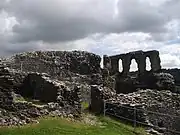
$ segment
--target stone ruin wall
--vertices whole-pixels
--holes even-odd
[[[89,75],[95,73],[100,73],[100,64],[101,60],[100,56],[91,53],[80,51],[67,52],[65,51],[47,51],[45,52],[38,51],[34,52],[29,52],[15,55],[12,61],[8,64],[7,65],[12,68],[30,72],[30,71],[42,73],[47,73],[54,76],[70,76],[71,73],[76,73],[84,75]],[[151,66],[151,71],[154,72],[159,71],[161,68],[160,62],[159,52],[155,50],[151,50],[153,51],[145,51],[147,52],[141,51],[129,52],[129,53],[111,56],[104,55],[103,60],[103,67],[109,71],[111,75],[115,74],[115,73],[119,72],[119,61],[121,58],[123,69],[122,74],[126,76],[129,72],[132,58],[133,60],[134,58],[138,66],[138,70],[139,74],[143,74],[146,70],[146,60],[147,56],[150,60]],[[64,72],[61,71],[66,71]]]
[[[54,59],[54,56],[51,56],[51,52],[46,57],[46,53],[39,52],[41,53],[36,52],[29,55],[22,55],[15,57],[15,64],[23,61],[25,64],[24,70],[29,71],[35,71],[42,72],[46,72],[51,75],[59,74],[55,71],[57,71],[56,65],[58,65],[59,71],[63,71],[67,68],[72,72],[77,69],[77,73],[88,74],[99,73],[100,65],[100,58],[94,54],[84,53],[86,58],[84,59],[84,55],[79,54],[75,53],[78,58],[76,57],[69,59],[73,54],[60,54]],[[79,88],[73,88],[69,90],[68,89],[62,90],[61,86],[53,84],[51,79],[44,78],[40,75],[36,74],[31,74],[29,77],[22,90],[26,89],[31,86],[31,82],[36,81],[38,85],[33,89],[32,97],[35,93],[35,97],[43,101],[45,99],[46,101],[49,90],[51,89],[51,95],[47,102],[56,100],[60,103],[64,103],[66,107],[65,101],[69,104],[74,107],[76,106],[80,108],[80,95]],[[118,62],[121,58],[123,62],[123,75],[127,75],[129,71],[131,60],[134,59],[137,61],[140,74],[145,72],[146,67],[146,57],[149,57],[151,62],[152,72],[160,71],[161,67],[160,64],[159,51],[150,51],[146,52],[140,51],[135,52],[130,52],[130,53],[113,56],[108,57],[104,57],[104,67],[108,69],[112,73],[118,72]],[[103,96],[105,96],[101,92],[105,90],[100,91],[91,87],[91,99],[94,98],[96,99],[91,100],[91,104],[95,110],[102,111],[103,109]],[[98,83],[97,86],[102,84],[100,80],[101,76],[96,76],[95,74],[94,79],[94,83]],[[64,61],[64,55],[68,55]],[[39,89],[41,84],[45,86]],[[43,93],[46,94],[40,94],[42,89]],[[72,67],[75,63],[76,66]],[[54,60],[58,60],[60,61],[52,61]],[[16,67],[17,69],[21,67]],[[108,95],[106,91],[105,94]],[[61,93],[60,95],[57,93]],[[55,66],[52,65],[55,64]]]
[[[79,83],[83,83],[83,79],[86,85],[101,83],[99,84],[106,84],[106,76],[110,76],[108,74],[104,75],[104,72],[101,75],[101,71],[107,70],[110,75],[114,75],[119,72],[119,60],[122,60],[123,71],[119,77],[111,78],[107,80],[107,86],[119,93],[125,93],[134,92],[134,84],[136,81],[129,79],[128,82],[125,82],[121,79],[122,75],[126,77],[129,72],[131,61],[133,59],[135,59],[138,65],[138,70],[140,75],[146,72],[146,57],[149,57],[151,64],[152,72],[158,72],[161,68],[159,55],[159,51],[154,50],[145,52],[143,51],[128,52],[130,53],[111,56],[104,56],[103,58],[104,70],[100,70],[100,63],[101,59],[100,56],[90,53],[82,51],[74,51],[70,52],[64,51],[49,51],[41,52],[41,51],[22,53],[23,54],[18,54],[13,57],[15,59],[8,65],[15,69],[22,69],[22,71],[28,72],[32,71],[33,72],[45,73],[50,74],[51,78],[60,80],[66,78],[70,78],[68,81],[74,82],[75,81]],[[85,79],[76,76],[75,74],[86,75]],[[92,76],[94,74],[99,74],[99,77],[96,75],[93,79]],[[86,91],[86,95],[89,95],[90,93]],[[120,91],[115,90],[120,88]],[[75,78],[74,80],[71,80],[71,78]],[[102,79],[98,79],[102,77]],[[87,96],[86,97],[87,100]]]
[[[81,103],[80,96],[81,98],[80,88],[75,85],[68,86],[63,82],[58,81],[50,79],[46,74],[34,73],[28,73],[16,72],[16,70],[8,69],[4,64],[0,62],[0,119],[0,126],[14,126],[14,125],[18,126],[23,125],[28,123],[32,123],[39,122],[35,119],[47,115],[67,117],[72,118],[79,117],[81,114],[81,106],[80,101]],[[33,103],[34,98],[35,99],[41,102],[38,103]],[[23,86],[19,89],[15,89],[19,86]],[[37,85],[32,84],[34,81]],[[27,98],[25,98],[28,97],[28,101]]]
[[[135,59],[138,65],[139,75],[143,75],[146,71],[146,57],[150,58],[152,72],[158,72],[161,68],[159,55],[159,51],[154,50],[146,52],[142,51],[129,52],[129,53],[112,56],[104,56],[103,58],[104,70],[101,70],[100,65],[101,58],[97,55],[91,53],[80,51],[67,52],[65,51],[53,51],[41,52],[39,51],[26,53],[15,55],[14,60],[10,66],[16,69],[21,69],[26,72],[28,71],[43,73],[47,73],[53,78],[61,80],[66,78],[70,79],[68,81],[75,81],[81,83],[84,81],[75,75],[77,74],[86,75],[84,82],[89,85],[90,84],[94,84],[93,81],[94,79],[96,83],[100,80],[91,78],[91,75],[96,74],[100,74],[100,76],[103,76],[103,81],[99,81],[106,85],[107,81],[107,86],[113,89],[121,89],[118,93],[125,93],[133,92],[135,88],[134,89],[134,84],[137,81],[131,80],[126,83],[122,81],[122,76],[126,77],[128,74],[130,69],[131,59]],[[106,77],[110,72],[110,75],[114,75],[119,72],[119,62],[120,58],[122,61],[123,71],[119,77],[113,78],[109,78],[108,81]],[[106,75],[100,72],[106,70],[108,71]],[[122,89],[126,90],[123,92]],[[90,94],[87,95],[91,94],[89,92],[85,92]],[[71,79],[75,77],[74,80]]]
[[[60,78],[73,76],[75,74],[85,75],[89,75],[95,73],[99,73],[100,71],[100,63],[101,59],[100,56],[90,53],[83,51],[74,51],[70,52],[66,51],[42,51],[44,52],[38,51],[34,51],[36,52],[27,52],[16,55],[10,58],[13,60],[9,60],[9,64],[8,62],[6,62],[8,67],[15,69],[21,70],[25,72],[33,72],[46,73],[52,76],[57,77],[62,77]]]
[[[61,81],[65,81],[69,83],[68,85],[76,85],[81,87],[81,92],[83,93],[82,100],[85,101],[89,101],[90,103],[90,85],[92,81],[91,76],[91,75],[96,74],[100,74],[101,70],[100,67],[101,57],[95,54],[84,51],[36,51],[34,52],[28,52],[17,54],[11,57],[7,60],[6,61],[6,65],[11,69],[15,69],[17,73],[18,72],[22,73],[36,72],[41,73],[46,73],[51,76],[49,77],[52,79],[60,80]],[[14,78],[18,87],[22,82],[22,81],[27,75],[22,76],[18,73],[14,75],[14,71],[12,74],[16,77]],[[96,84],[99,80],[98,78]]]
[[[25,97],[39,100],[42,102],[46,103],[53,102],[57,102],[63,106],[70,105],[74,107],[76,106],[78,109],[79,111],[81,107],[80,102],[81,102],[81,98],[80,87],[77,86],[72,84],[71,86],[67,86],[64,82],[50,79],[49,76],[41,74],[35,73],[30,73],[32,74],[28,74],[28,75],[25,79],[19,90],[19,93]]]
[[[132,52],[113,56],[104,56],[103,61],[104,67],[104,71],[106,74],[107,78],[113,76],[115,77],[115,85],[119,85],[113,88],[117,91],[113,93],[109,87],[96,85],[91,85],[91,110],[96,113],[100,114],[104,113],[104,109],[106,110],[106,114],[112,116],[117,115],[114,117],[121,118],[117,116],[120,116],[134,120],[134,112],[132,108],[136,108],[136,120],[143,123],[156,126],[163,127],[164,129],[168,128],[175,129],[179,132],[179,126],[177,129],[176,123],[178,123],[180,119],[172,118],[167,118],[167,116],[163,116],[155,115],[151,113],[147,113],[146,109],[147,110],[152,111],[159,113],[175,114],[179,116],[177,112],[179,105],[177,106],[174,104],[179,104],[178,98],[180,98],[178,94],[172,92],[174,85],[174,78],[171,74],[163,73],[161,69],[161,63],[158,51],[152,50],[154,51],[149,51],[145,52],[141,51]],[[130,66],[132,58],[136,60],[138,67],[138,77],[133,77],[129,75]],[[149,57],[151,64],[151,71],[149,72],[146,71],[146,58]],[[119,72],[119,61],[121,58],[123,69],[122,73]],[[151,86],[153,88],[147,88]],[[166,130],[162,131],[166,133]],[[137,88],[140,89],[142,90],[137,90]],[[168,109],[166,108],[168,104]],[[159,86],[155,85],[159,84]]]
[[[132,58],[133,60],[134,58],[137,63],[138,67],[138,73],[141,74],[142,74],[146,72],[146,58],[149,57],[151,64],[151,71],[154,72],[159,71],[161,68],[161,64],[160,66],[161,60],[160,62],[159,52],[155,50],[151,50],[153,51],[145,51],[147,52],[141,51],[129,52],[129,53],[117,55],[112,56],[108,56],[104,55],[103,60],[103,62],[104,68],[109,70],[110,74],[114,74],[118,72],[119,72],[119,62],[120,58],[122,60],[122,64],[123,68],[122,74],[126,77],[129,72],[131,63]]]

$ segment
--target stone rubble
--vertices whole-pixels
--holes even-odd
[[[65,117],[76,118],[80,117],[81,113],[80,96],[79,88],[77,87],[66,87],[64,83],[63,84],[49,78],[44,75],[46,74],[34,73],[29,73],[15,72],[13,75],[12,70],[11,70],[1,63],[0,64],[0,126],[22,125],[33,122],[39,122],[35,119],[45,115],[58,116]],[[38,77],[44,81],[44,85],[51,84],[51,90],[56,89],[61,91],[57,91],[57,96],[54,102],[45,103],[45,104],[39,106],[29,101],[15,101],[15,96],[19,98],[21,97],[18,93],[20,89],[18,89],[24,85],[24,81],[27,77],[32,75],[33,77],[30,79],[34,80]],[[60,97],[63,97],[63,100],[60,100]],[[37,79],[37,84],[39,84],[38,80]],[[16,78],[16,80],[13,79]],[[51,92],[48,93],[51,94]],[[28,84],[27,87],[29,86]],[[25,88],[24,91],[26,90]]]
[[[161,128],[154,128],[158,131],[163,128],[165,129],[162,132],[165,132],[166,135],[166,129],[172,129],[170,130],[180,131],[178,124],[177,124],[180,120],[180,94],[174,93],[168,90],[163,90],[161,91],[148,89],[144,90],[139,89],[137,92],[135,92],[127,94],[117,94],[111,91],[110,90],[109,88],[96,85],[91,86],[92,100],[91,108],[93,112],[100,113],[104,113],[104,101],[106,104],[106,114],[110,113],[110,115],[114,115],[124,117],[128,119],[134,120],[134,108],[137,109],[136,112],[136,120],[152,127],[157,126]]]
[[[22,70],[28,72],[32,71],[33,72],[46,73],[52,76],[56,76],[60,79],[66,77],[70,77],[77,73],[83,75],[89,75],[93,73],[99,73],[100,71],[100,63],[101,59],[100,56],[90,53],[83,51],[74,51],[70,52],[66,51],[46,51],[42,52],[40,51],[37,51],[33,52],[27,52],[18,54],[10,58],[8,63],[8,58],[6,62],[8,66],[14,69],[18,69],[20,70],[22,65]]]

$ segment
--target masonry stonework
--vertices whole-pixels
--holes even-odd
[[[140,75],[146,72],[146,58],[148,57],[150,59],[151,65],[151,71],[154,72],[159,71],[161,68],[161,64],[160,66],[161,60],[160,62],[159,52],[155,50],[149,51],[143,52],[145,51],[140,50],[140,51],[131,52],[124,54],[117,55],[111,56],[107,56],[107,55],[103,57],[104,64],[104,68],[109,70],[111,75],[116,73],[119,72],[119,62],[120,58],[122,61],[122,63],[123,69],[122,73],[125,77],[129,72],[132,58],[133,60],[134,58],[137,63],[138,67],[138,72]]]

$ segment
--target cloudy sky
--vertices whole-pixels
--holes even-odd
[[[45,50],[75,50],[73,49],[90,51],[100,55],[106,54],[110,55],[123,53],[131,51],[142,50],[148,50],[155,49],[160,51],[161,63],[164,68],[172,68],[176,67],[180,69],[180,0],[0,0],[0,56],[5,56],[24,51]]]

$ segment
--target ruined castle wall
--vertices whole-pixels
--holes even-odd
[[[54,51],[40,52],[36,51],[38,52],[32,52],[20,54],[14,56],[14,61],[9,64],[9,67],[11,67],[15,69],[22,69],[22,71],[26,71],[30,72],[30,71],[42,73],[47,73],[53,76],[70,76],[70,73],[77,73],[83,75],[88,75],[94,73],[99,73],[100,71],[100,63],[101,59],[100,56],[90,53],[82,51],[74,51],[70,52],[64,51]]]
[[[159,71],[161,68],[161,64],[160,66],[161,60],[160,62],[159,52],[154,50],[152,51],[146,51],[148,52],[139,51],[131,52],[124,54],[112,56],[107,57],[109,56],[104,57],[104,67],[108,69],[111,73],[112,74],[119,72],[119,61],[121,58],[122,62],[123,69],[122,74],[126,76],[129,72],[132,58],[133,59],[135,59],[138,65],[138,70],[139,74],[144,74],[142,73],[146,72],[146,57],[149,57],[151,63],[151,67],[153,72]],[[106,66],[109,65],[111,66]]]

